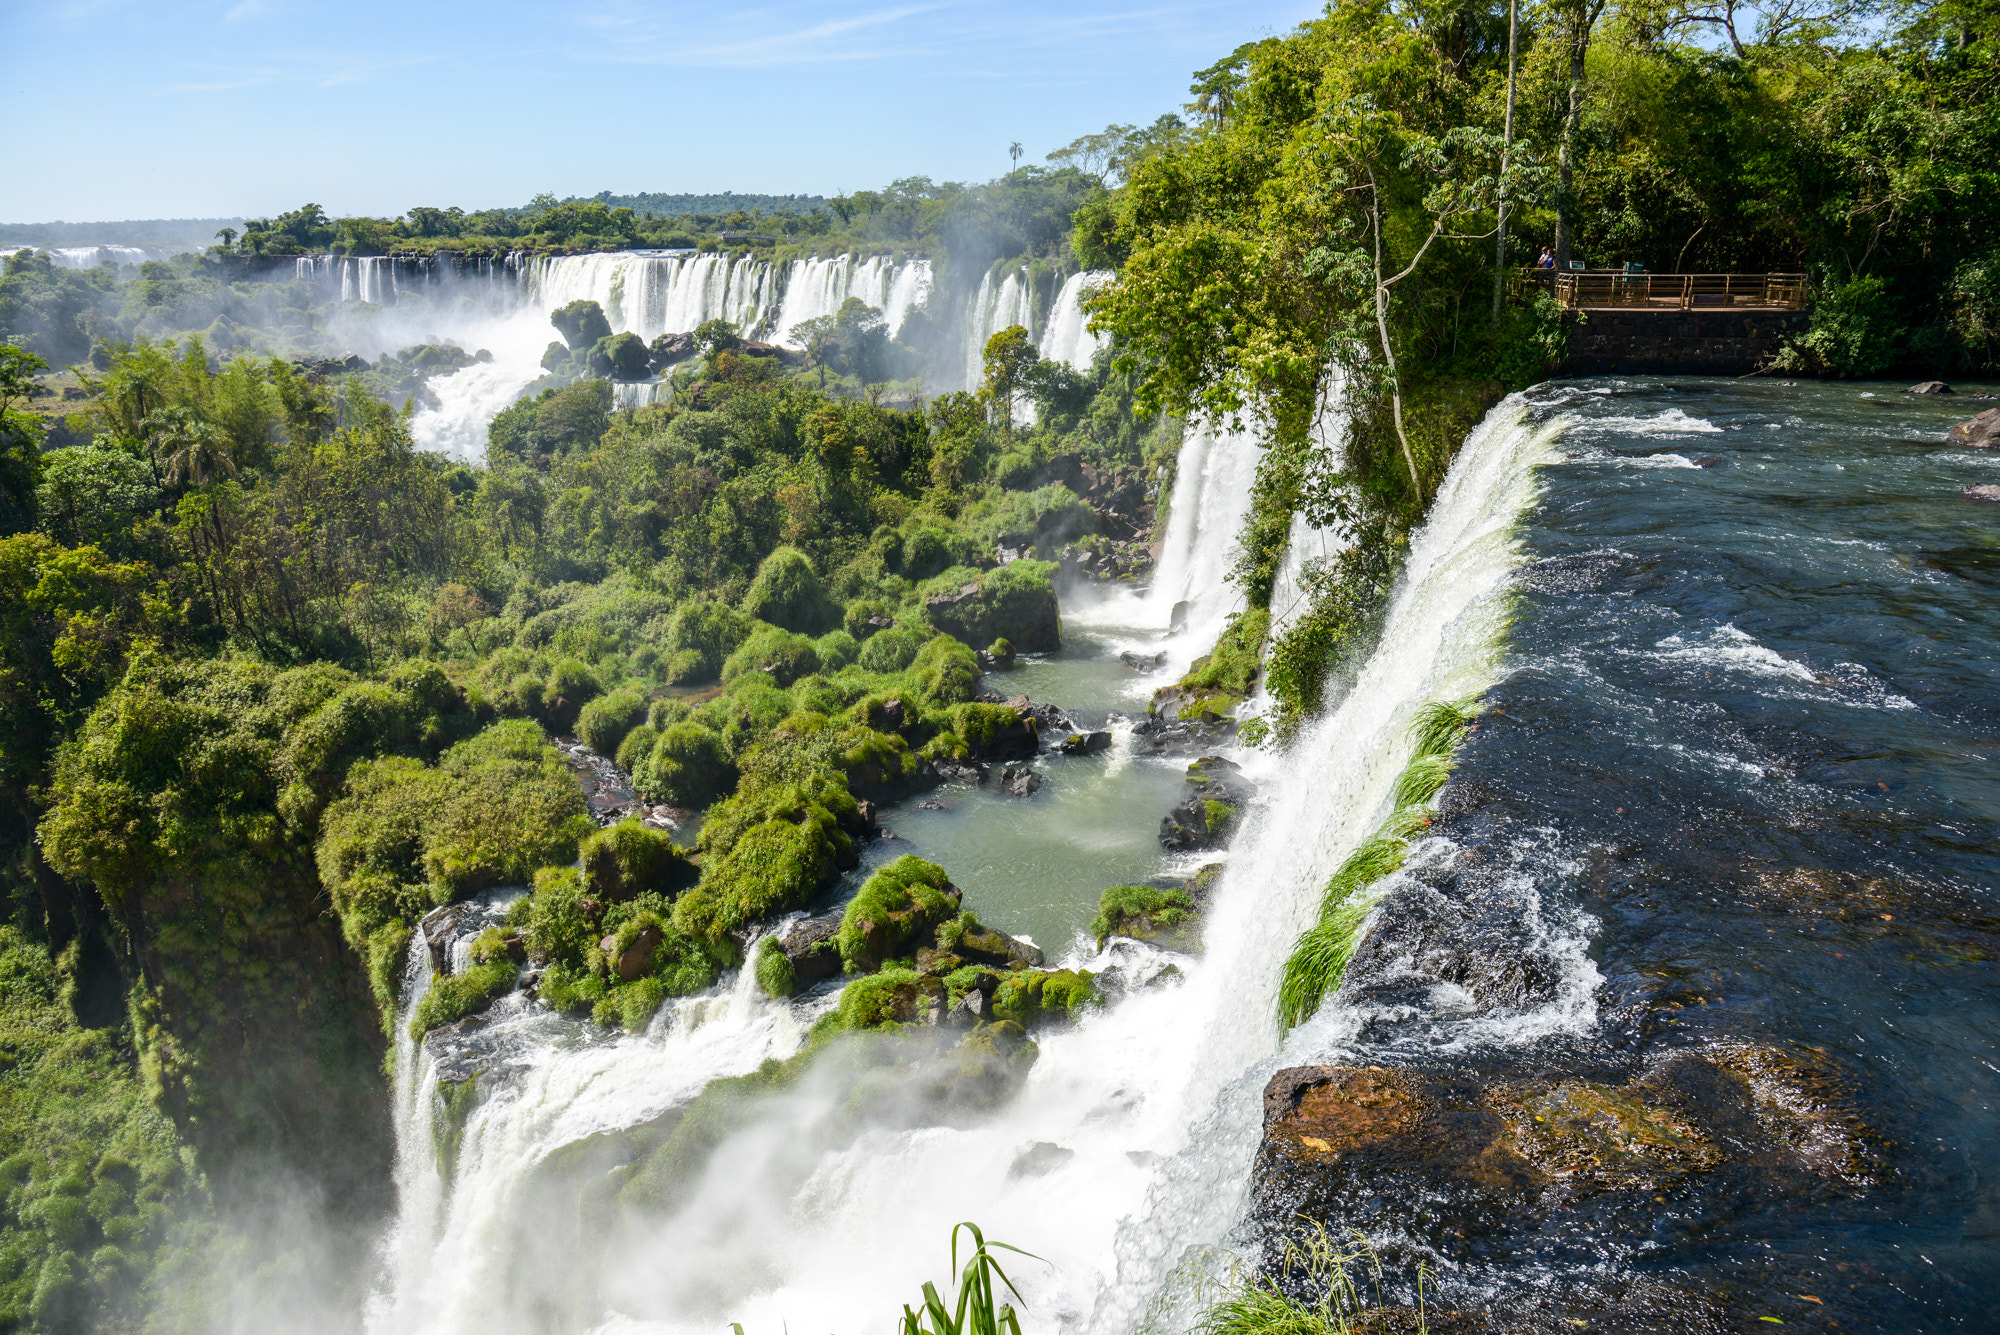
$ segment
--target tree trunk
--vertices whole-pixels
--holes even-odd
[[[1559,149],[1557,184],[1557,216],[1554,258],[1558,272],[1568,271],[1573,237],[1573,209],[1571,197],[1577,135],[1584,103],[1585,59],[1593,27],[1602,7],[1601,0],[1595,5],[1578,5],[1572,12],[1573,27],[1569,35],[1570,76],[1567,107]]]

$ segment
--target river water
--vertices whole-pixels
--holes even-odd
[[[583,1168],[551,1196],[551,1164],[685,1103],[708,1081],[793,1052],[830,994],[773,1004],[740,977],[665,1009],[645,1035],[605,1038],[509,999],[495,1009],[486,1092],[447,1174],[428,1130],[437,1074],[420,1050],[399,1055],[401,1213],[370,1322],[375,1331],[683,1331],[877,1328],[945,1271],[950,1225],[967,1218],[1044,1259],[1013,1266],[1028,1330],[1118,1334],[1186,1316],[1186,1273],[1257,1242],[1245,1219],[1265,1079],[1282,1066],[1323,1061],[1479,1069],[1499,1064],[1617,1079],[1679,1045],[1749,1041],[1810,1049],[1832,1064],[1881,1164],[1868,1185],[1829,1195],[1661,1210],[1637,1239],[1519,1232],[1460,1255],[1429,1248],[1450,1303],[1505,1312],[1521,1295],[1623,1290],[1650,1276],[1728,1296],[1730,1316],[1846,1330],[1978,1329],[1997,1286],[1994,1097],[2000,1080],[1995,756],[2000,749],[1999,513],[1958,495],[1967,482],[2000,480],[2000,460],[1944,448],[1942,429],[1965,412],[1869,386],[1603,379],[1543,387],[1499,404],[1461,451],[1392,597],[1379,642],[1335,706],[1284,754],[1237,754],[1262,791],[1231,853],[1196,958],[1118,946],[1101,957],[1082,933],[1104,886],[1189,872],[1154,839],[1185,762],[1143,755],[1121,721],[1202,644],[1167,631],[1178,602],[1211,632],[1231,598],[1223,527],[1240,521],[1256,447],[1244,438],[1202,437],[1185,453],[1162,589],[1065,603],[1065,647],[988,684],[1057,703],[1116,738],[1107,755],[1039,759],[1046,787],[1030,800],[955,788],[889,813],[870,862],[912,850],[943,863],[985,921],[1039,942],[1052,960],[1154,980],[1074,1028],[1039,1033],[1040,1057],[1013,1103],[987,1116],[941,1116],[914,1100],[854,1119],[855,1086],[828,1072],[745,1115],[671,1213],[630,1219],[583,1253],[576,1238]],[[1344,991],[1310,1023],[1283,1035],[1273,1019],[1277,976],[1329,873],[1386,812],[1424,702],[1483,694],[1489,705],[1436,822],[1378,912]],[[1391,1202],[1362,1224],[1393,1255],[1416,1235]],[[1167,649],[1171,666],[1150,677],[1120,663],[1119,650]]]

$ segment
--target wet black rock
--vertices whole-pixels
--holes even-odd
[[[1018,1155],[1010,1167],[1007,1175],[1010,1180],[1044,1176],[1065,1164],[1075,1156],[1074,1150],[1048,1142],[1036,1142]]]
[[[1162,821],[1159,837],[1163,846],[1172,852],[1193,851],[1220,847],[1233,835],[1245,806],[1256,790],[1235,763],[1218,756],[1205,756],[1190,764],[1187,775],[1188,795]]]
[[[1017,797],[1030,797],[1041,788],[1043,781],[1042,776],[1031,768],[1008,765],[1003,769],[998,784],[999,791],[1006,795]]]
[[[1186,755],[1210,749],[1230,739],[1237,727],[1233,719],[1214,716],[1180,719],[1150,713],[1134,724],[1132,735],[1134,749],[1144,755]]]
[[[1476,1257],[1485,1263],[1539,1249],[1556,1236],[1590,1236],[1606,1247],[1700,1229],[1788,1202],[1851,1194],[1870,1185],[1880,1170],[1868,1133],[1844,1108],[1845,1093],[1813,1057],[1750,1044],[1717,1044],[1664,1056],[1628,1079],[1549,1073],[1316,1066],[1281,1070],[1265,1088],[1264,1137],[1253,1174],[1253,1211],[1278,1246],[1285,1236],[1320,1226],[1337,1237],[1350,1227],[1384,1227],[1383,1202],[1394,1202],[1395,1227],[1454,1262]]]
[[[938,759],[930,762],[930,769],[940,783],[974,786],[981,785],[990,769],[987,765],[971,762],[964,762],[947,759]]]
[[[1126,666],[1136,671],[1145,672],[1157,671],[1164,666],[1168,656],[1165,650],[1151,654],[1143,654],[1136,651],[1129,650],[1120,652],[1119,658]]]
[[[1065,755],[1086,755],[1097,754],[1110,749],[1112,741],[1109,731],[1094,731],[1086,733],[1073,733],[1064,738],[1057,746],[1056,750]]]
[[[838,975],[843,969],[836,942],[841,919],[838,913],[798,920],[791,924],[779,939],[779,946],[791,964],[794,980],[794,994],[806,991],[821,982]]]
[[[949,948],[951,954],[969,962],[998,968],[1039,967],[1045,963],[1044,953],[1038,946],[979,923],[976,918],[964,924]],[[955,929],[955,925],[946,927],[947,935]]]

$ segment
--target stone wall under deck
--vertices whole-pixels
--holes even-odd
[[[1561,369],[1567,375],[1658,373],[1741,375],[1757,369],[1775,355],[1786,337],[1804,335],[1811,323],[1805,311],[1777,309],[1743,310],[1721,309],[1670,310],[1633,308],[1565,312],[1569,351]]]

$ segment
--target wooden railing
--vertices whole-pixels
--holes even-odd
[[[1517,270],[1513,287],[1518,295],[1536,286],[1553,293],[1562,306],[1572,309],[1642,308],[1687,310],[1717,307],[1780,309],[1804,309],[1809,291],[1805,275],[1792,273],[1722,274],[1658,274],[1617,270],[1558,271],[1541,269]]]

